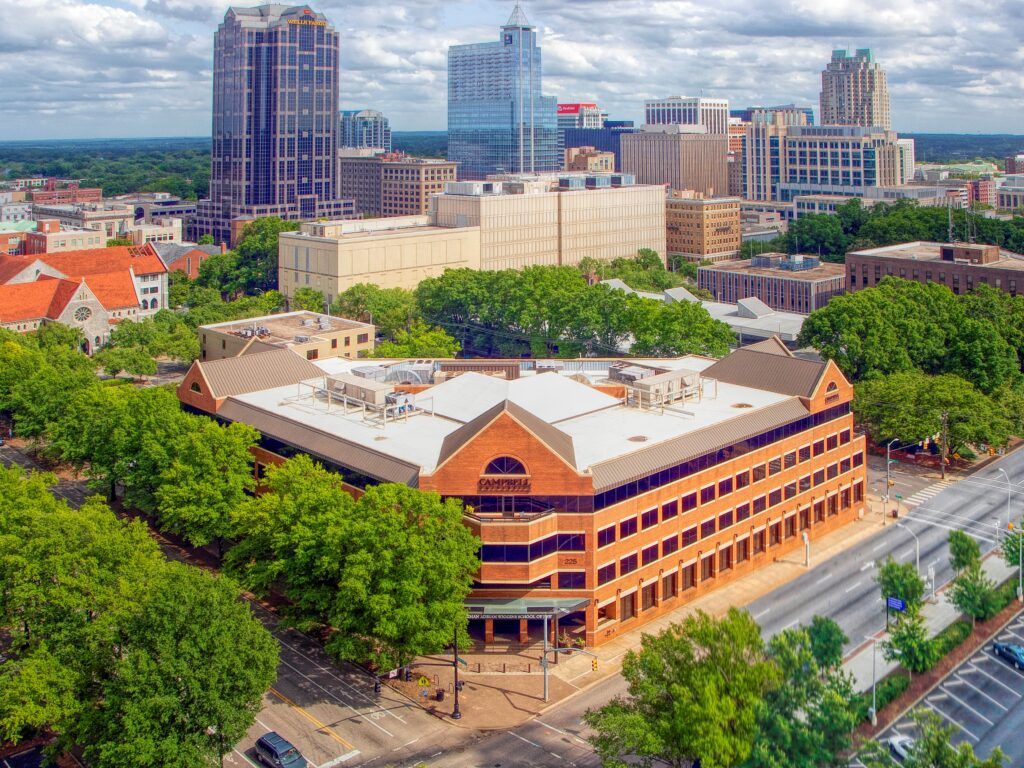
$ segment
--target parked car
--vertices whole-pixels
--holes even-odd
[[[1006,643],[997,642],[993,644],[992,650],[993,654],[1005,660],[1019,670],[1024,670],[1024,646]]]
[[[257,739],[255,746],[256,755],[258,760],[271,768],[308,768],[309,764],[301,754],[292,744],[275,732],[271,731]]]
[[[891,753],[901,761],[908,758],[915,744],[915,740],[907,735],[897,734],[888,739],[888,745]]]

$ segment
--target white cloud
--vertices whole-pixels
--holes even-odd
[[[889,75],[895,128],[920,131],[1020,132],[1024,122],[1024,4],[1018,0],[875,0],[868,9],[861,0],[729,0],[530,0],[525,11],[542,32],[545,90],[565,101],[596,100],[614,117],[640,119],[643,98],[700,92],[727,97],[736,105],[790,102],[817,105],[820,72],[834,47],[872,48]],[[209,132],[213,33],[229,3],[219,0],[0,0],[0,138],[204,134]],[[493,40],[514,3],[462,0],[367,0],[357,3],[328,0],[312,5],[325,12],[342,34],[341,103],[346,107],[373,107],[388,113],[396,130],[444,129],[446,107],[446,49],[451,43]]]

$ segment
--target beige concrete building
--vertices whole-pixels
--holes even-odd
[[[740,199],[735,197],[706,199],[669,197],[666,201],[666,245],[669,256],[677,255],[691,262],[710,261],[716,262],[735,258],[741,244],[740,209]]]
[[[639,184],[662,184],[671,189],[692,189],[707,197],[724,194],[728,191],[728,137],[724,134],[710,134],[692,126],[670,125],[645,125],[640,132],[621,135],[621,165],[623,171],[634,175]]]
[[[290,312],[202,326],[198,328],[202,360],[215,360],[277,349],[289,349],[309,360],[337,357],[344,358],[366,357],[374,350],[375,327],[370,324],[309,311]]]
[[[283,232],[279,237],[279,290],[290,299],[298,288],[307,287],[321,291],[329,303],[340,293],[359,283],[370,283],[385,287],[413,288],[423,279],[436,276],[451,268],[480,268],[480,232],[478,227],[448,228],[433,226],[427,215],[369,220],[343,220],[304,223],[298,232]]]
[[[476,226],[480,228],[480,256],[482,269],[519,269],[533,265],[575,265],[586,256],[605,260],[635,256],[639,249],[650,248],[665,258],[664,192],[661,186],[633,185],[630,177],[623,175],[588,176],[584,175],[552,174],[504,178],[503,182],[462,182],[448,185],[445,194],[434,198],[434,220],[437,225],[447,227]]]
[[[116,238],[122,236],[130,225],[134,224],[134,210],[129,206],[112,203],[90,203],[81,203],[33,204],[33,214],[36,219],[45,218],[58,220],[63,227],[99,230],[105,234],[107,238]]]
[[[36,221],[36,230],[24,233],[20,254],[43,254],[101,248],[106,246],[106,237],[104,233],[88,228],[62,226],[60,221],[52,219],[41,219]]]
[[[178,218],[158,218],[149,223],[142,222],[131,224],[122,234],[135,245],[141,245],[148,242],[155,243],[182,243],[182,220]]]
[[[615,153],[602,151],[590,146],[566,148],[565,153],[564,167],[569,171],[596,172],[615,172]]]

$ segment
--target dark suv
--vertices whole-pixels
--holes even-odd
[[[996,642],[992,648],[993,653],[1007,661],[1019,670],[1024,670],[1024,646],[1006,643]]]
[[[271,768],[308,768],[308,763],[293,745],[275,732],[269,732],[256,741],[255,750],[258,760]]]

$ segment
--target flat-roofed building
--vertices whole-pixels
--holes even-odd
[[[1015,295],[1024,292],[1024,255],[1003,250],[997,245],[916,241],[901,244],[850,252],[846,259],[850,291],[875,286],[888,275],[924,283],[935,282],[946,286],[956,294],[972,291],[982,283]]]
[[[33,214],[36,219],[57,219],[62,226],[70,228],[93,229],[104,233],[107,238],[117,238],[125,233],[130,225],[135,224],[134,210],[129,206],[116,203],[106,203],[88,202],[86,203],[51,204],[33,204]]]
[[[371,150],[347,149],[339,152],[339,169],[342,194],[355,200],[358,213],[371,216],[393,216],[422,215],[428,213],[431,197],[442,192],[445,184],[457,179],[457,163],[436,159],[411,157],[402,153],[375,153]]]
[[[375,327],[371,324],[305,310],[300,310],[201,326],[198,330],[202,360],[215,360],[277,349],[289,349],[308,360],[325,359],[334,357],[351,358],[367,357],[373,350],[375,341]]]
[[[846,289],[846,274],[842,264],[822,263],[817,257],[798,254],[767,253],[748,260],[728,261],[698,268],[698,287],[709,291],[718,302],[735,303],[751,297],[758,299],[772,309],[807,314],[824,306],[834,296],[844,293]]]
[[[666,199],[666,246],[669,256],[676,255],[693,262],[730,260],[735,257],[741,245],[740,198],[682,198],[671,196]]]
[[[708,133],[700,126],[660,125],[645,125],[641,131],[621,135],[621,166],[623,171],[634,175],[640,184],[660,184],[675,190],[691,189],[706,197],[728,194],[728,136],[724,133]]]
[[[255,472],[297,451],[310,453],[328,469],[339,472],[355,492],[378,483],[397,482],[461,501],[465,525],[481,538],[481,567],[466,605],[472,622],[488,644],[504,632],[523,642],[541,633],[540,615],[560,614],[560,628],[591,646],[604,644],[764,566],[857,518],[865,506],[865,437],[853,432],[852,387],[834,363],[796,358],[774,339],[736,351],[719,361],[693,356],[676,359],[548,360],[308,360],[281,350],[194,364],[177,390],[182,402],[226,420],[249,424],[260,431]],[[514,625],[494,620],[513,617]]]
[[[1002,184],[995,189],[996,207],[1002,210],[1019,211],[1024,209],[1024,173],[1005,176]]]
[[[598,172],[615,172],[615,153],[598,150],[594,147],[584,146],[582,147],[572,147],[565,150],[565,168],[569,171]]]
[[[96,229],[62,225],[60,221],[52,219],[40,219],[35,221],[35,229],[24,231],[20,248],[16,253],[28,255],[33,254],[42,254],[103,248],[106,246],[107,238],[104,232],[97,231]]]
[[[181,243],[183,235],[183,223],[181,219],[168,217],[155,219],[148,222],[143,221],[129,225],[123,235],[135,245],[141,245],[148,242],[153,243]]]
[[[451,228],[434,226],[427,215],[370,220],[307,222],[296,232],[283,232],[279,237],[279,290],[290,299],[298,288],[307,287],[322,292],[329,304],[340,293],[359,283],[371,283],[384,287],[413,288],[423,279],[440,275],[448,268],[480,268],[480,235],[478,227]]]
[[[657,100],[646,100],[645,105],[645,122],[650,125],[676,125],[699,126],[705,128],[708,133],[724,135],[728,133],[729,113],[728,100],[719,98],[676,96]]]

